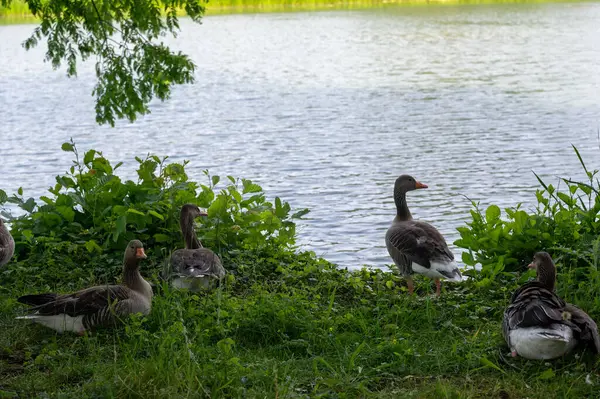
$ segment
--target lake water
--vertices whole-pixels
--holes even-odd
[[[600,122],[600,3],[574,3],[566,4],[399,7],[373,10],[218,16],[207,17],[201,26],[184,19],[180,36],[169,43],[189,54],[198,65],[197,84],[175,88],[171,101],[152,105],[152,114],[132,124],[122,121],[114,128],[96,126],[92,93],[94,82],[93,64],[81,65],[78,80],[66,79],[64,70],[55,71],[43,61],[44,47],[27,52],[19,45],[34,30],[32,25],[0,26],[0,187],[10,193],[22,185],[26,195],[39,197],[70,164],[70,155],[61,151],[60,144],[73,136],[80,149],[100,149],[112,162],[125,161],[120,173],[134,178],[135,157],[150,152],[180,160],[190,159],[190,177],[203,180],[202,170],[208,168],[211,173],[249,178],[264,186],[270,199],[279,196],[296,208],[310,207],[311,212],[299,227],[299,243],[330,260],[352,268],[365,264],[380,268],[390,263],[384,243],[384,234],[395,213],[392,194],[395,177],[408,172],[431,188],[408,194],[409,205],[414,216],[435,224],[451,244],[458,236],[456,229],[470,219],[468,197],[485,205],[512,206],[519,202],[533,207],[536,182],[532,169],[555,184],[558,176],[582,178],[581,169],[570,145],[577,145],[591,168],[600,166],[597,134]]]

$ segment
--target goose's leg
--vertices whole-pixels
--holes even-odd
[[[441,293],[441,283],[439,278],[437,278],[435,279],[436,289],[436,295],[439,297]]]
[[[410,296],[411,295],[412,295],[414,291],[414,286],[412,276],[409,276],[405,279],[407,280],[407,284]]]

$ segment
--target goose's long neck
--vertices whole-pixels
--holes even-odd
[[[143,278],[140,273],[139,268],[139,259],[135,258],[126,258],[124,262],[123,271],[123,281],[124,285],[133,290],[138,291],[143,291],[145,286],[147,283]]]
[[[395,220],[396,221],[405,221],[412,220],[412,216],[406,202],[406,193],[400,190],[394,189],[394,198],[397,210],[397,214]]]
[[[193,218],[186,214],[182,214],[180,221],[180,225],[183,236],[184,236],[185,246],[186,249],[195,249],[202,248],[201,243],[197,237],[195,231],[193,224],[194,223]]]
[[[542,264],[538,266],[537,275],[537,280],[545,287],[550,291],[554,291],[555,287],[556,274],[556,270],[554,265]]]

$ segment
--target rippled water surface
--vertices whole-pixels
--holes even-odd
[[[431,187],[408,195],[413,216],[434,223],[451,243],[459,236],[455,229],[469,220],[467,197],[485,204],[533,206],[536,182],[532,169],[554,183],[558,176],[581,177],[581,170],[569,144],[576,144],[591,167],[600,167],[597,133],[600,109],[600,3],[391,8],[369,11],[244,15],[207,17],[201,26],[184,20],[182,34],[171,44],[191,55],[198,66],[197,84],[176,88],[171,101],[153,104],[152,114],[132,124],[120,121],[114,129],[95,124],[92,93],[94,83],[93,64],[80,67],[78,80],[70,80],[43,61],[44,47],[27,52],[19,45],[34,30],[32,25],[0,26],[0,188],[12,193],[21,185],[27,195],[39,197],[70,164],[69,154],[60,151],[60,144],[73,136],[80,148],[101,150],[113,161],[124,160],[123,174],[134,178],[135,156],[153,152],[178,160],[189,159],[191,176],[203,180],[202,170],[254,179],[265,187],[269,198],[280,195],[296,208],[307,207],[312,210],[299,229],[300,243],[342,266],[356,267],[365,264],[382,267],[389,262],[383,236],[395,213],[392,197],[393,182],[399,174],[410,173]]]

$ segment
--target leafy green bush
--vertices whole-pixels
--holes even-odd
[[[471,211],[472,221],[467,223],[467,227],[459,227],[460,239],[455,241],[456,246],[469,250],[462,255],[463,262],[471,267],[480,262],[482,268],[480,276],[487,279],[495,277],[504,272],[525,271],[524,265],[530,262],[534,253],[543,250],[549,252],[562,267],[559,271],[571,270],[569,278],[578,281],[596,276],[600,255],[600,221],[598,217],[600,210],[600,183],[596,177],[598,170],[589,171],[584,162],[577,148],[573,147],[587,177],[587,182],[580,182],[564,178],[560,181],[566,185],[565,190],[560,190],[551,184],[547,184],[536,174],[541,188],[536,190],[537,208],[532,214],[521,209],[520,204],[513,208],[505,208],[506,218],[502,219],[500,207],[491,204],[483,213],[475,202]],[[472,270],[471,275],[479,274]]]
[[[168,157],[148,156],[144,158],[136,157],[138,181],[122,180],[116,173],[122,162],[113,166],[98,150],[87,150],[82,157],[72,140],[62,145],[62,150],[73,153],[75,159],[67,174],[56,176],[56,184],[48,190],[50,195],[41,197],[39,203],[32,198],[25,199],[21,187],[16,195],[8,197],[4,191],[0,191],[0,205],[6,202],[15,204],[26,212],[15,219],[5,212],[12,224],[11,230],[16,242],[16,258],[48,262],[65,257],[64,262],[80,264],[114,264],[114,267],[99,273],[111,275],[119,267],[123,249],[128,241],[134,238],[140,239],[148,250],[166,259],[170,251],[184,246],[179,224],[179,212],[184,203],[193,203],[208,209],[209,217],[204,220],[198,233],[205,246],[211,248],[226,258],[234,257],[244,251],[265,257],[269,254],[292,250],[295,242],[295,220],[309,211],[305,209],[291,215],[291,206],[276,197],[274,203],[268,202],[261,187],[250,180],[227,177],[226,186],[219,190],[220,176],[211,176],[206,170],[207,184],[199,184],[190,180],[185,170],[188,160],[181,163],[167,163]]]

